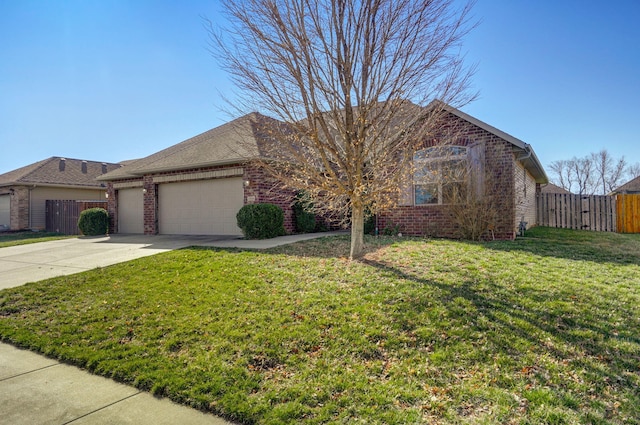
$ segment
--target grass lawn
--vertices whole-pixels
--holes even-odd
[[[4,247],[20,245],[41,242],[69,238],[78,236],[70,236],[52,232],[39,232],[26,231],[22,232],[0,233],[0,248]]]
[[[189,248],[70,276],[60,277],[0,292],[0,339],[38,351],[126,383],[245,424],[329,423],[430,424],[640,424],[640,235],[607,234],[539,228],[514,242],[469,243],[443,240],[370,238],[365,260],[351,263],[335,254],[348,252],[349,237],[324,238],[262,252]]]

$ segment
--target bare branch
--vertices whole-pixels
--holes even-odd
[[[232,78],[238,90],[236,108],[243,113],[256,110],[288,124],[260,129],[272,142],[262,147],[260,161],[263,166],[291,189],[305,189],[316,206],[352,217],[352,258],[362,251],[363,216],[365,208],[371,209],[391,201],[405,175],[405,169],[412,157],[408,152],[418,143],[434,137],[441,109],[436,106],[427,111],[424,106],[436,99],[458,108],[476,97],[468,91],[472,69],[465,68],[459,51],[462,39],[474,26],[470,20],[471,2],[459,9],[453,0],[414,1],[410,0],[224,0],[224,4],[229,21],[228,27],[210,30],[212,52]]]

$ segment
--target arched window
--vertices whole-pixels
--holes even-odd
[[[461,146],[437,146],[420,150],[414,154],[414,205],[430,205],[454,203],[466,198],[468,167],[467,147]]]

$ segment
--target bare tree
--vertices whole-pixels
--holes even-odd
[[[417,142],[430,137],[439,119],[441,108],[431,108],[427,114],[424,107],[434,98],[455,107],[463,106],[475,96],[468,94],[469,79],[473,70],[465,67],[459,52],[462,38],[474,25],[468,20],[472,1],[458,9],[455,0],[227,0],[223,2],[230,23],[224,28],[211,28],[213,55],[219,58],[239,90],[234,100],[242,111],[257,110],[288,124],[262,129],[274,143],[261,152],[262,165],[290,188],[306,190],[316,206],[342,212],[351,219],[351,259],[362,255],[365,211],[378,209],[390,201],[397,192],[411,158],[410,148]]]
[[[574,168],[571,160],[557,160],[552,162],[549,166],[550,169],[553,174],[552,180],[554,184],[570,192],[572,192],[574,185],[575,178],[574,173]]]
[[[615,161],[606,149],[599,152],[591,154],[591,159],[596,173],[597,189],[595,192],[604,195],[608,194],[622,182],[626,169],[626,161],[623,157]]]
[[[574,157],[569,161],[573,170],[573,174],[575,178],[575,183],[577,188],[576,192],[580,195],[592,195],[595,190],[595,185],[594,174],[595,176],[594,164],[591,156],[584,156],[586,157],[578,158]]]
[[[552,174],[552,179],[555,184],[573,193],[589,195],[596,194],[606,195],[620,185],[627,175],[633,175],[633,167],[628,167],[624,157],[617,159],[612,157],[608,151],[604,149],[596,153],[592,153],[584,157],[553,161],[549,166]],[[640,163],[637,171],[640,176]]]
[[[638,177],[640,177],[640,161],[636,163],[628,166],[627,169],[627,175],[629,179],[629,180],[634,179]]]

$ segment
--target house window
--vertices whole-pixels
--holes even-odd
[[[468,169],[467,148],[462,146],[437,146],[418,151],[414,156],[415,171],[414,176],[414,205],[431,205],[455,203],[462,199],[466,198],[466,177]]]

